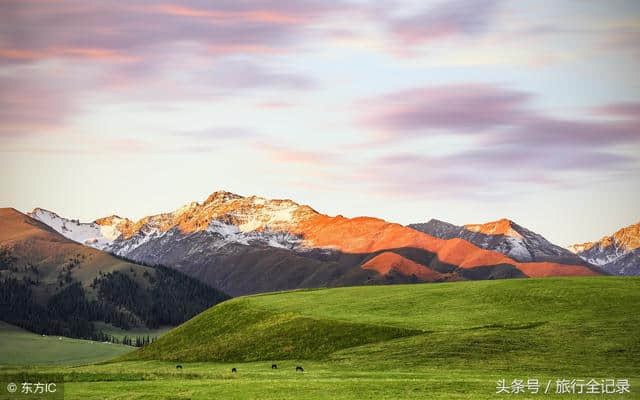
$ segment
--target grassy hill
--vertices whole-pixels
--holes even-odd
[[[630,379],[631,393],[604,396],[613,399],[640,399],[640,315],[637,311],[640,300],[640,278],[622,277],[584,277],[509,280],[305,290],[259,295],[229,300],[212,308],[170,331],[149,346],[121,356],[112,362],[76,367],[38,367],[34,371],[40,373],[54,372],[64,374],[66,395],[70,398],[95,399],[274,399],[293,398],[316,399],[495,399],[504,398],[533,399],[568,399],[603,398],[597,395],[575,394],[556,394],[557,379],[579,380]],[[551,393],[496,395],[496,382],[501,378],[510,385],[513,380],[538,379],[541,385],[552,381]],[[305,373],[294,372],[297,365],[304,366]],[[4,373],[16,372],[5,368]]]
[[[128,360],[217,361],[245,361],[285,359],[330,360],[362,365],[467,367],[476,363],[478,367],[512,371],[544,370],[549,371],[595,372],[611,366],[631,372],[640,370],[640,313],[634,312],[640,303],[640,278],[591,277],[587,278],[558,278],[469,282],[372,287],[353,287],[322,290],[305,290],[252,296],[231,300],[210,309],[168,333],[155,343],[123,357]]]
[[[73,339],[65,337],[37,335],[1,321],[0,322],[0,365],[73,365],[93,363],[107,360],[131,351],[133,347],[107,343],[96,342],[80,339]]]

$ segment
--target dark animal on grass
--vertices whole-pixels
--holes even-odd
[[[277,364],[272,364],[271,368],[273,369],[277,369]]]
[[[182,369],[183,368],[182,365],[176,365],[176,369]]]
[[[238,370],[234,367],[235,368],[232,368],[231,372],[234,373],[238,372],[236,371]]]
[[[304,371],[303,367],[299,366],[296,367],[296,372],[304,372]]]

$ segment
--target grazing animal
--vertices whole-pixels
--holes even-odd
[[[271,368],[273,369],[277,369],[277,364],[272,364]]]
[[[182,369],[183,368],[182,365],[178,365],[180,364],[176,365],[176,369]]]
[[[299,366],[296,367],[296,372],[301,371],[299,372],[304,372],[304,371],[303,367]]]
[[[231,372],[234,373],[238,372],[236,371],[238,370],[234,367],[235,368],[232,368]]]

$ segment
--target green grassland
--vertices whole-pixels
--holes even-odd
[[[532,398],[606,398],[617,399],[640,398],[640,277],[585,277],[572,278],[523,279],[389,286],[375,286],[296,291],[237,298],[215,306],[166,334],[150,346],[122,355],[113,362],[71,367],[34,367],[30,373],[62,373],[65,377],[67,399],[284,399],[288,398],[325,399],[390,399],[413,398],[455,399]],[[537,379],[542,383],[559,379],[592,379],[631,379],[631,394],[604,395],[555,395],[555,385],[549,394],[495,394],[498,379]],[[306,368],[304,373],[295,373],[297,364]],[[17,372],[14,367],[5,367],[1,372]],[[279,369],[271,370],[271,363],[278,363]],[[235,375],[229,371],[232,367],[239,369]],[[184,367],[180,371],[175,368],[178,362]]]
[[[93,363],[108,360],[125,353],[132,351],[133,347],[85,340],[54,336],[43,336],[32,333],[0,321],[0,365],[73,365]]]
[[[131,338],[148,336],[151,338],[158,338],[168,332],[172,327],[167,326],[156,329],[151,329],[143,327],[138,327],[127,330],[125,330],[107,323],[100,321],[93,321],[94,324],[97,330],[101,331],[106,334],[112,336],[121,341],[125,336]]]

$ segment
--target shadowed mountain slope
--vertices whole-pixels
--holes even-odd
[[[137,326],[156,327],[162,325],[176,325],[210,306],[228,298],[228,296],[189,277],[167,268],[144,266],[125,261],[105,252],[81,245],[64,237],[48,226],[13,209],[3,208],[0,212],[0,319],[39,333],[58,334],[67,336],[101,338],[91,321],[104,321],[126,329]]]
[[[57,229],[60,233],[90,246],[98,247],[135,261],[151,265],[161,264],[176,268],[232,295],[238,295],[285,289],[370,284],[519,277],[528,276],[534,277],[564,275],[591,275],[601,273],[574,256],[578,263],[520,262],[497,251],[487,250],[459,238],[446,240],[397,224],[370,217],[345,218],[341,216],[331,217],[289,200],[271,200],[255,196],[245,197],[227,192],[215,192],[202,203],[191,203],[172,212],[146,217],[136,222],[118,217],[109,217],[87,224],[62,218],[51,212],[36,208],[31,215]]]

